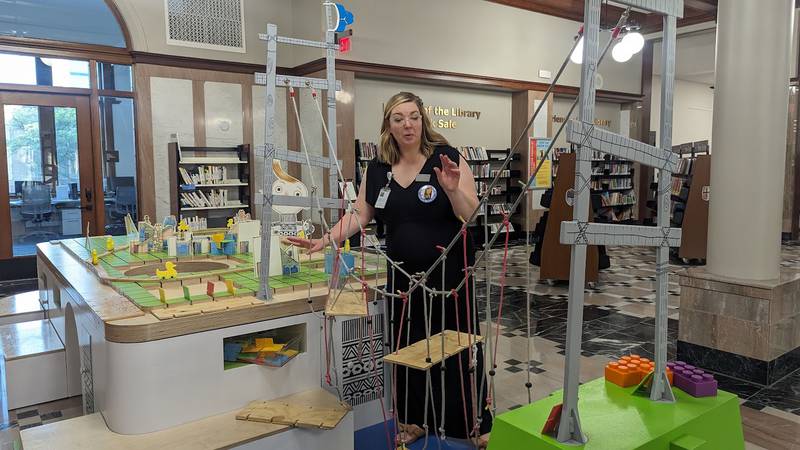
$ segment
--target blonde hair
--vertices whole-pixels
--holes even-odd
[[[274,159],[272,163],[273,171],[278,178],[287,182],[294,183],[299,181],[299,180],[285,172],[277,159]]]
[[[432,155],[435,147],[441,145],[449,145],[448,141],[439,133],[434,131],[429,116],[424,108],[422,100],[415,94],[408,92],[399,92],[391,97],[385,104],[381,129],[380,144],[378,155],[380,161],[392,165],[397,163],[400,158],[400,153],[399,146],[389,130],[389,120],[392,110],[400,104],[411,102],[415,103],[419,110],[422,120],[422,129],[420,147],[420,151],[427,159]]]

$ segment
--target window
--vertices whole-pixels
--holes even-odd
[[[114,14],[104,0],[2,0],[0,4],[0,35],[25,38],[41,39],[126,48],[126,43],[124,33]]]
[[[98,84],[99,89],[123,91],[129,92],[133,91],[133,82],[131,66],[127,65],[117,64],[98,62],[97,66]]]
[[[90,88],[89,69],[88,61],[64,59],[0,53],[0,83],[7,83],[33,85],[65,87]]]

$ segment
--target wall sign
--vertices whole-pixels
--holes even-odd
[[[450,107],[435,105],[424,106],[427,113],[431,118],[431,121],[434,128],[442,128],[449,129],[456,128],[458,124],[456,120],[451,119],[453,118],[463,118],[479,120],[481,116],[481,111],[475,110],[466,110],[460,107]]]

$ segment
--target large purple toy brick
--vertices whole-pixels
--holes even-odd
[[[717,383],[712,374],[706,373],[702,370],[687,364],[680,361],[667,364],[673,370],[673,384],[674,386],[695,397],[715,396],[717,391]]]

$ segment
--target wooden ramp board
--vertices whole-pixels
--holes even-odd
[[[444,358],[442,358],[442,332],[431,336],[430,341],[430,362],[426,361],[428,354],[428,347],[425,339],[422,340],[384,356],[384,361],[390,363],[409,367],[415,369],[426,370],[445,359],[467,349],[469,343],[482,342],[483,336],[474,335],[470,338],[469,333],[458,332],[451,330],[444,330]]]
[[[235,416],[239,420],[268,423],[304,428],[316,428],[329,430],[335,428],[338,424],[351,409],[347,404],[338,401],[333,395],[321,389],[316,389],[295,394],[273,400],[263,401],[253,401]]]
[[[325,309],[326,316],[356,316],[363,317],[368,315],[368,311],[367,304],[364,299],[361,291],[344,290],[340,291],[332,289],[329,294]]]

